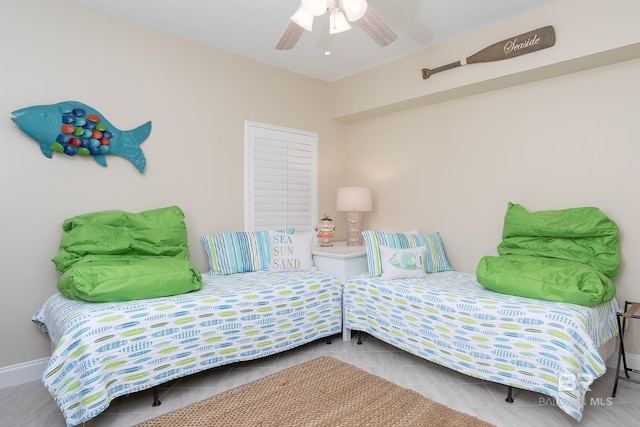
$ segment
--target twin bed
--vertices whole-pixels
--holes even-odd
[[[333,276],[313,269],[311,254],[311,234],[294,234],[293,228],[279,231],[231,232],[201,236],[209,260],[210,272],[202,274],[190,265],[184,214],[178,207],[173,206],[134,214],[120,211],[90,213],[65,220],[59,251],[53,260],[61,275],[58,284],[59,293],[52,295],[31,319],[51,339],[53,351],[42,378],[69,426],[79,425],[104,411],[114,398],[149,388],[217,366],[265,357],[322,338],[338,334],[342,329],[342,284]],[[271,238],[277,241],[278,256],[272,254]],[[300,266],[289,272],[283,265]],[[153,404],[158,404],[156,392]],[[272,268],[276,259],[278,268]]]
[[[617,304],[614,299],[585,306],[561,301],[547,301],[495,292],[478,283],[477,276],[453,271],[448,263],[438,234],[363,232],[370,271],[341,284],[335,277],[315,270],[303,256],[299,271],[269,271],[268,233],[227,233],[202,238],[212,271],[202,275],[202,288],[193,292],[126,301],[102,302],[75,301],[59,293],[49,298],[32,319],[51,338],[54,349],[42,381],[57,402],[69,426],[80,424],[102,412],[115,397],[156,386],[168,381],[220,365],[264,357],[343,331],[360,330],[420,357],[474,377],[551,396],[561,409],[580,421],[589,384],[605,372],[604,356],[597,351],[615,340]]]
[[[497,255],[481,258],[475,275],[453,271],[447,260],[439,234],[363,232],[369,271],[346,282],[343,293],[344,329],[363,331],[399,348],[464,374],[509,386],[507,401],[512,401],[511,388],[517,387],[553,397],[558,407],[577,420],[581,419],[589,385],[606,371],[605,361],[615,348],[617,302],[614,298],[615,288],[610,278],[616,275],[620,260],[618,249],[618,226],[596,208],[578,208],[549,211],[528,212],[520,205],[509,203]]]
[[[427,278],[383,280],[365,273],[348,281],[344,288],[345,329],[365,332],[400,349],[464,374],[493,382],[540,393],[554,398],[559,408],[577,420],[581,419],[589,384],[606,372],[605,360],[614,349],[611,345],[616,334],[615,314],[618,309],[615,300],[591,307],[499,294],[485,288],[478,283],[474,275],[450,271],[429,274]],[[601,347],[605,353],[599,354]]]
[[[151,388],[160,384],[217,366],[264,357],[293,348],[312,341],[340,333],[342,329],[341,312],[342,286],[333,276],[316,271],[270,273],[263,271],[220,276],[203,275],[203,286],[199,291],[173,296],[123,302],[97,303],[71,300],[58,293],[49,298],[33,317],[34,322],[51,338],[54,350],[41,379],[56,401],[69,426],[81,424],[105,410],[115,397]]]

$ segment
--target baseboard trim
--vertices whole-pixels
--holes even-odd
[[[5,367],[0,368],[0,389],[22,384],[33,381],[40,380],[48,362],[48,357],[43,359],[35,360]]]
[[[636,354],[632,354],[626,353],[626,360],[628,368],[640,369],[640,355]],[[617,351],[612,354],[606,362],[607,367],[615,370],[617,366],[618,353]],[[621,369],[622,371],[622,366]]]

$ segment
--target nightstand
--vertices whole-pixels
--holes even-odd
[[[368,270],[366,251],[364,246],[347,246],[345,241],[333,242],[334,246],[324,247],[317,245],[312,246],[312,253],[314,264],[318,270],[335,275],[342,284],[345,284],[348,279],[358,274]]]
[[[312,248],[312,255],[315,267],[320,271],[332,274],[344,285],[350,278],[360,273],[368,271],[366,251],[364,246],[347,246],[345,241],[332,242],[334,246],[328,247],[322,247],[316,244]],[[346,333],[343,320],[343,340],[349,340],[352,338]]]

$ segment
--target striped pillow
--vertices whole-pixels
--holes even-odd
[[[367,256],[369,275],[371,277],[376,277],[382,275],[382,265],[380,251],[380,245],[392,248],[413,248],[423,246],[425,247],[425,269],[426,273],[449,271],[453,270],[449,264],[438,232],[432,234],[426,235],[415,233],[390,233],[368,230],[362,232]]]
[[[264,231],[242,232],[228,232],[210,235],[203,235],[200,239],[203,244],[208,257],[211,275],[224,275],[265,270],[269,269],[270,258],[269,231]],[[277,231],[290,234],[294,233],[295,228],[292,227]]]

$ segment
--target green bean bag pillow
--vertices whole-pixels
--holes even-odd
[[[505,294],[514,295],[550,301],[571,303],[586,306],[592,306],[609,301],[614,298],[616,290],[612,282],[607,276],[588,266],[581,263],[551,258],[528,256],[517,256],[488,256],[482,257],[476,270],[476,275],[478,282],[488,289]]]
[[[57,287],[60,292],[68,298],[93,302],[117,302],[176,295],[201,289],[201,273],[187,261],[172,257],[150,257],[142,259],[108,259],[76,264],[65,272],[59,279]]]
[[[58,282],[58,290],[68,298],[96,302],[115,302],[174,295],[200,289],[202,285],[200,272],[189,263],[189,252],[183,211],[176,206],[161,208],[135,213],[114,210],[83,214],[65,220],[58,253],[52,260],[61,275]]]
[[[615,297],[615,287],[609,278],[616,275],[621,260],[618,251],[619,227],[599,209],[594,207],[587,207],[529,212],[519,204],[509,203],[505,217],[501,241],[497,248],[498,256],[486,256],[481,259],[476,270],[477,281],[487,288],[502,293],[551,301],[564,302],[590,306],[609,301]]]

